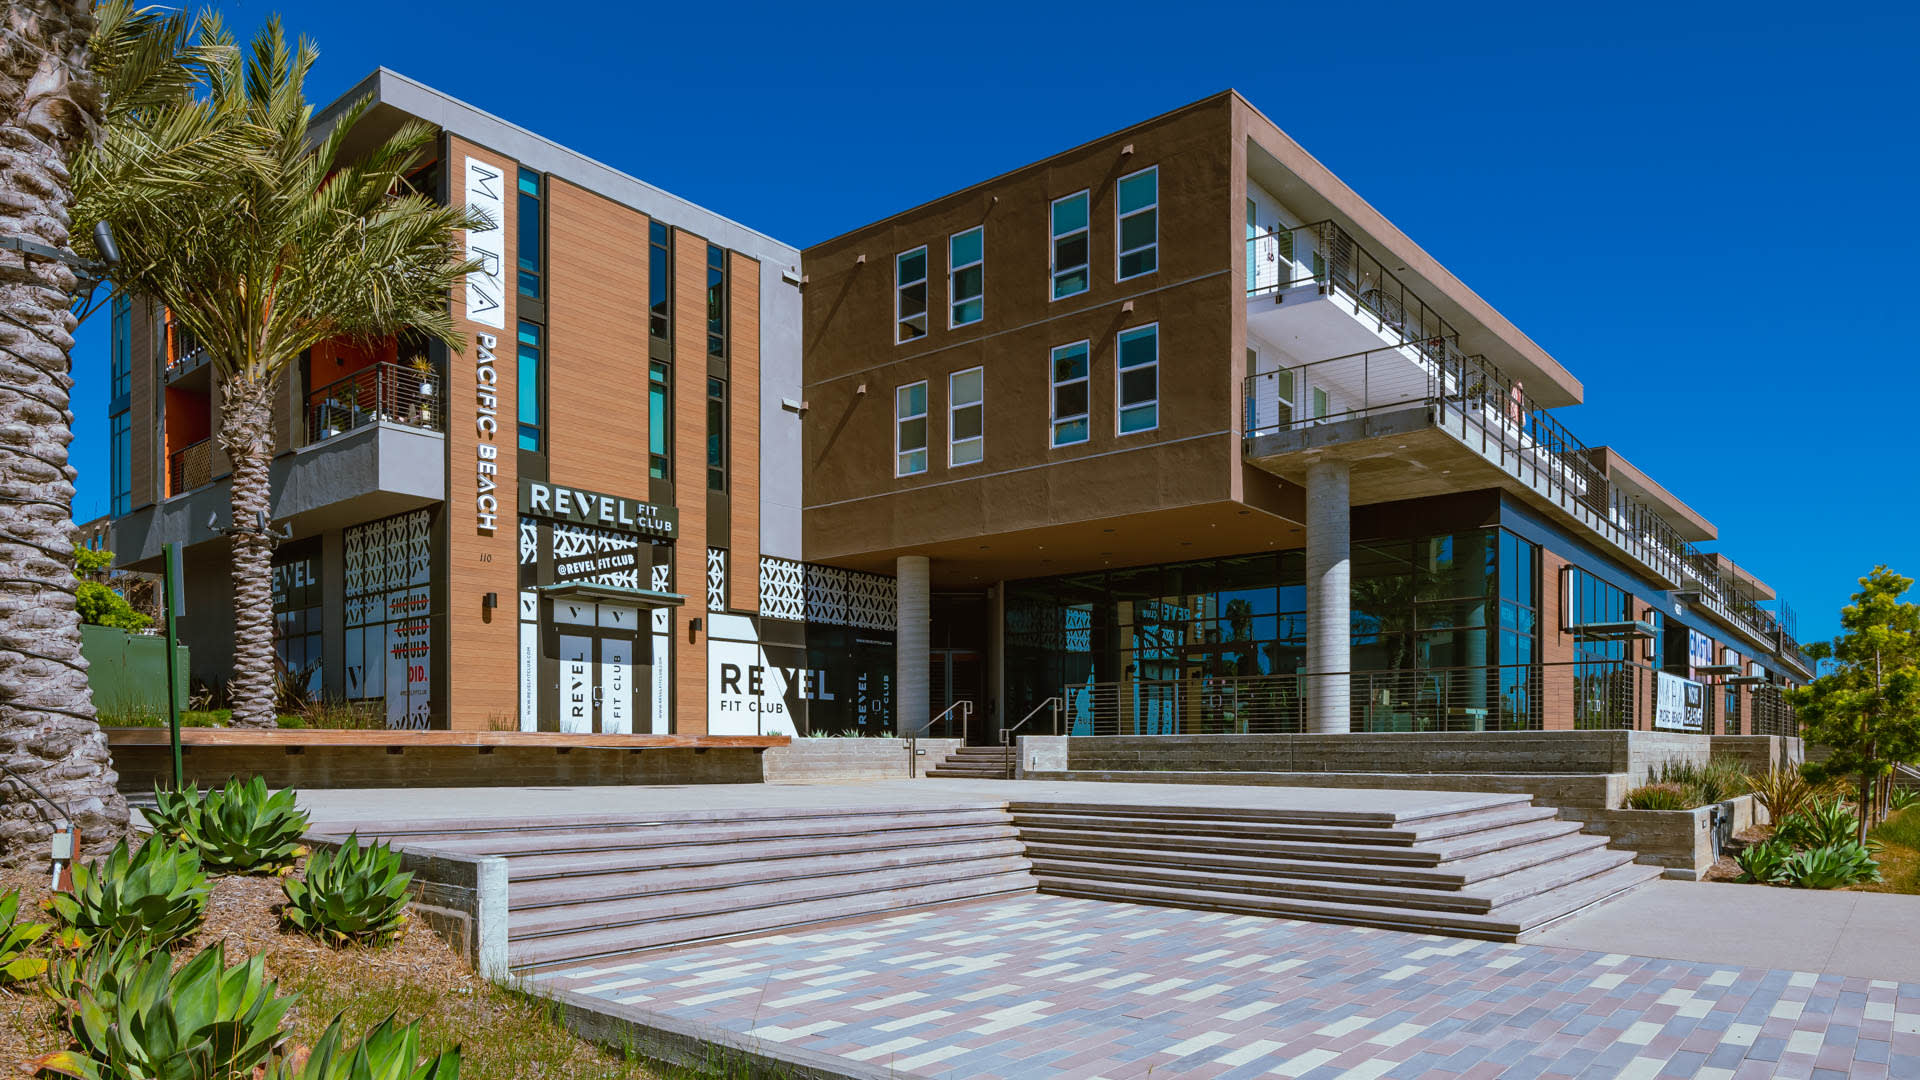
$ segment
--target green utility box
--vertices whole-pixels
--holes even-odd
[[[159,635],[134,634],[115,628],[82,624],[82,652],[89,665],[88,677],[94,704],[107,724],[118,714],[150,713],[164,723],[167,715],[165,639]],[[190,670],[187,645],[176,645],[177,669],[183,674],[176,690],[176,705],[184,711],[189,705],[185,673]]]

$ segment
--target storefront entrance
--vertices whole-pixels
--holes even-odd
[[[544,627],[541,662],[547,692],[540,703],[539,730],[573,733],[627,734],[653,730],[649,709],[652,681],[651,636],[644,610],[634,606],[573,600],[554,600]]]

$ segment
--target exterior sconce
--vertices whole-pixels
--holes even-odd
[[[688,624],[688,640],[689,644],[693,644],[697,642],[697,635],[703,626],[703,620],[700,618],[692,618]]]

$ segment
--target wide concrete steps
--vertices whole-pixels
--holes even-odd
[[[1013,804],[1012,813],[1041,891],[1079,897],[1251,913],[1510,940],[1660,876],[1658,868],[1634,865],[1632,852],[1607,849],[1603,837],[1582,835],[1578,825],[1520,798],[1462,812],[1415,819],[1278,820],[1272,815],[1211,808],[1204,813],[1170,808]]]
[[[939,763],[927,770],[926,775],[932,778],[1012,779],[1012,756],[1006,747],[959,747]]]
[[[508,869],[508,959],[515,971],[530,973],[653,949],[732,936],[786,930],[816,922],[887,914],[933,904],[1034,891],[1030,864],[1004,809],[997,805],[923,809],[889,808],[867,811],[799,811],[777,816],[750,811],[732,817],[714,812],[646,822],[608,820],[479,832],[448,830],[415,838],[422,847],[503,857]]]

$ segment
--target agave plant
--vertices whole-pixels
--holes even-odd
[[[79,932],[95,943],[144,936],[156,947],[164,948],[196,931],[204,918],[210,889],[196,852],[155,837],[131,854],[123,840],[101,861],[73,866],[73,891],[53,893],[48,904],[67,928]]]
[[[257,775],[246,781],[231,779],[224,788],[208,792],[190,819],[189,839],[198,851],[205,866],[217,872],[274,873],[288,871],[299,856],[306,853],[299,843],[309,824],[308,815],[297,809],[292,789],[270,792],[263,778]]]
[[[317,851],[308,858],[303,880],[285,879],[282,886],[288,901],[282,908],[283,923],[333,944],[386,944],[396,937],[404,924],[408,888],[414,875],[400,870],[401,858],[385,842],[362,847],[354,833],[335,852]]]
[[[154,791],[155,807],[141,811],[154,834],[172,841],[189,843],[197,828],[199,815],[204,797],[195,785],[189,785],[184,791],[162,788],[156,783]]]
[[[96,948],[81,946],[55,958],[47,969],[44,993],[53,1002],[56,1020],[68,1023],[77,1011],[82,994],[90,992],[97,1006],[109,1009],[157,950],[151,940],[142,935],[116,941],[104,941]]]
[[[1889,807],[1892,812],[1900,812],[1920,804],[1920,788],[1904,787],[1896,787],[1891,792],[1889,798]]]
[[[1838,799],[1824,802],[1813,801],[1803,809],[1776,822],[1773,837],[1798,848],[1826,848],[1856,842],[1860,823],[1848,804]]]
[[[1782,865],[1781,878],[1788,884],[1796,887],[1814,889],[1831,889],[1868,881],[1880,880],[1879,866],[1868,849],[1852,838],[1842,843],[1819,847],[1793,855]]]
[[[1791,846],[1778,840],[1771,839],[1749,845],[1734,857],[1741,871],[1741,880],[1749,883],[1772,884],[1782,880],[1785,864],[1794,854]]]
[[[16,984],[30,980],[45,971],[48,962],[43,958],[29,956],[27,950],[49,930],[48,924],[16,922],[20,901],[18,891],[9,891],[0,896],[0,990],[5,990]]]
[[[148,954],[126,982],[108,997],[83,987],[66,1027],[73,1047],[28,1062],[45,1072],[88,1080],[203,1080],[210,1077],[242,1077],[268,1065],[272,1054],[287,1037],[281,1026],[294,998],[277,996],[275,984],[265,979],[264,958],[255,956],[227,968],[223,943],[215,943],[173,972],[171,955],[158,949]]]
[[[458,1046],[422,1061],[417,1059],[420,1021],[398,1026],[392,1014],[371,1029],[357,1045],[344,1045],[343,1014],[336,1017],[302,1061],[294,1054],[268,1075],[274,1080],[457,1080],[461,1055]]]

